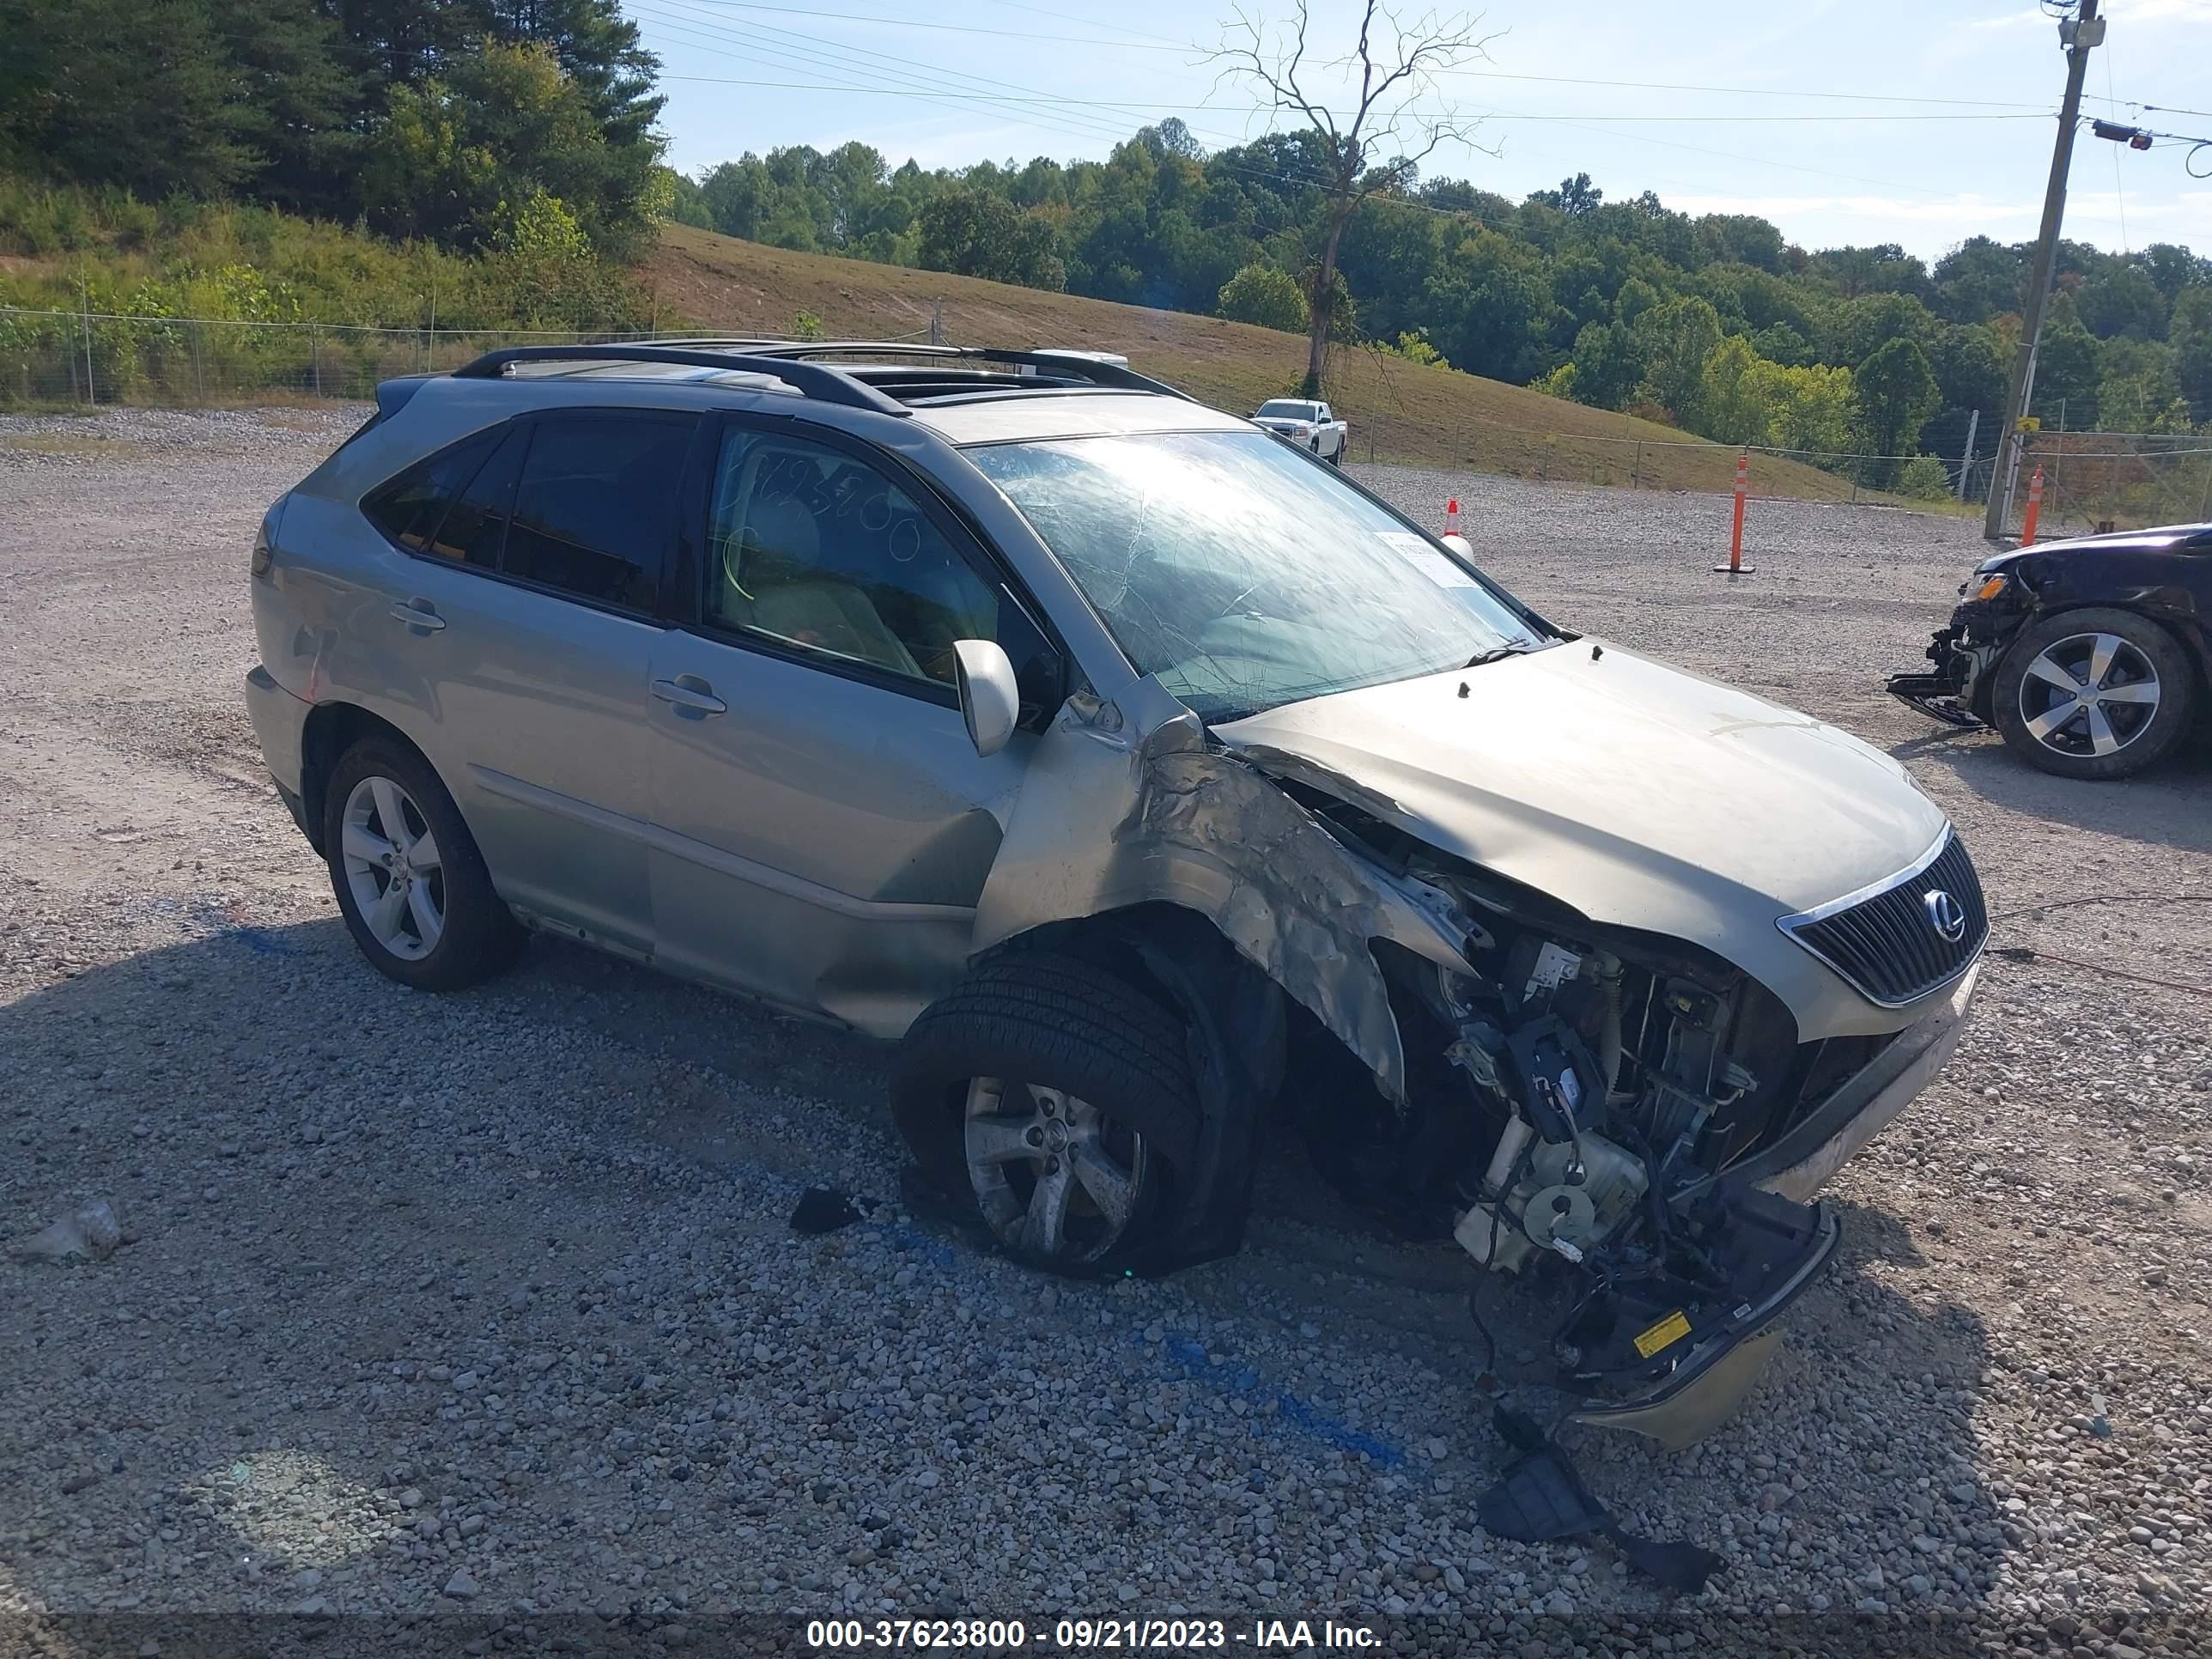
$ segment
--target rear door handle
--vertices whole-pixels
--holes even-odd
[[[697,676],[686,674],[672,678],[656,678],[650,684],[654,696],[676,707],[679,714],[692,718],[721,715],[728,712],[726,702],[713,695],[710,684]]]
[[[389,615],[411,627],[430,632],[442,630],[447,625],[445,620],[437,615],[431,602],[423,598],[403,602],[394,602],[390,608]]]

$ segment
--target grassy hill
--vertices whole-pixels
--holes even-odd
[[[663,312],[679,312],[708,330],[777,335],[790,333],[801,310],[817,316],[831,337],[900,337],[927,329],[941,300],[944,337],[950,343],[1055,346],[1119,351],[1136,368],[1220,407],[1248,412],[1266,398],[1293,392],[1304,367],[1304,338],[1248,325],[750,243],[673,224],[638,273]],[[1460,373],[1345,349],[1332,365],[1331,402],[1352,427],[1352,457],[1620,486],[1721,491],[1731,488],[1736,452],[1664,426]],[[1789,460],[1753,457],[1753,492],[1820,501],[1850,496],[1850,480]]]

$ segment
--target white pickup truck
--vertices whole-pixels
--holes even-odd
[[[1273,399],[1263,403],[1252,417],[1256,424],[1306,448],[1319,458],[1340,465],[1348,448],[1348,424],[1334,417],[1328,403],[1305,399]]]

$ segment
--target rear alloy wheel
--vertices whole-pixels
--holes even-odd
[[[342,755],[333,770],[325,805],[323,845],[340,912],[362,954],[386,975],[416,988],[443,991],[477,983],[507,967],[522,945],[524,933],[497,892],[459,809],[427,760],[397,739],[379,736],[363,738]]]
[[[2011,746],[2039,767],[2058,775],[2097,780],[2126,776],[2154,763],[2183,735],[2195,686],[2191,666],[2175,641],[2155,623],[2132,612],[2100,608],[2058,614],[2021,632],[2001,664],[1992,694],[1996,722]]]
[[[373,775],[355,784],[343,811],[340,856],[343,875],[366,927],[381,947],[404,961],[420,961],[434,951],[445,930],[446,884],[435,836],[419,805],[394,781]]]

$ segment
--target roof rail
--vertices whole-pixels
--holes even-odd
[[[817,356],[883,353],[934,358],[963,359],[1049,369],[1100,386],[1170,396],[1195,402],[1188,394],[1168,384],[1116,365],[1074,354],[1048,349],[1016,350],[994,348],[933,345],[908,341],[817,341],[755,345],[748,343],[748,350],[757,356],[789,361]]]
[[[452,372],[455,378],[503,378],[513,364],[566,362],[676,364],[756,374],[778,380],[811,399],[899,416],[910,416],[911,410],[842,370],[749,350],[733,351],[634,344],[551,345],[514,347],[488,352]]]

